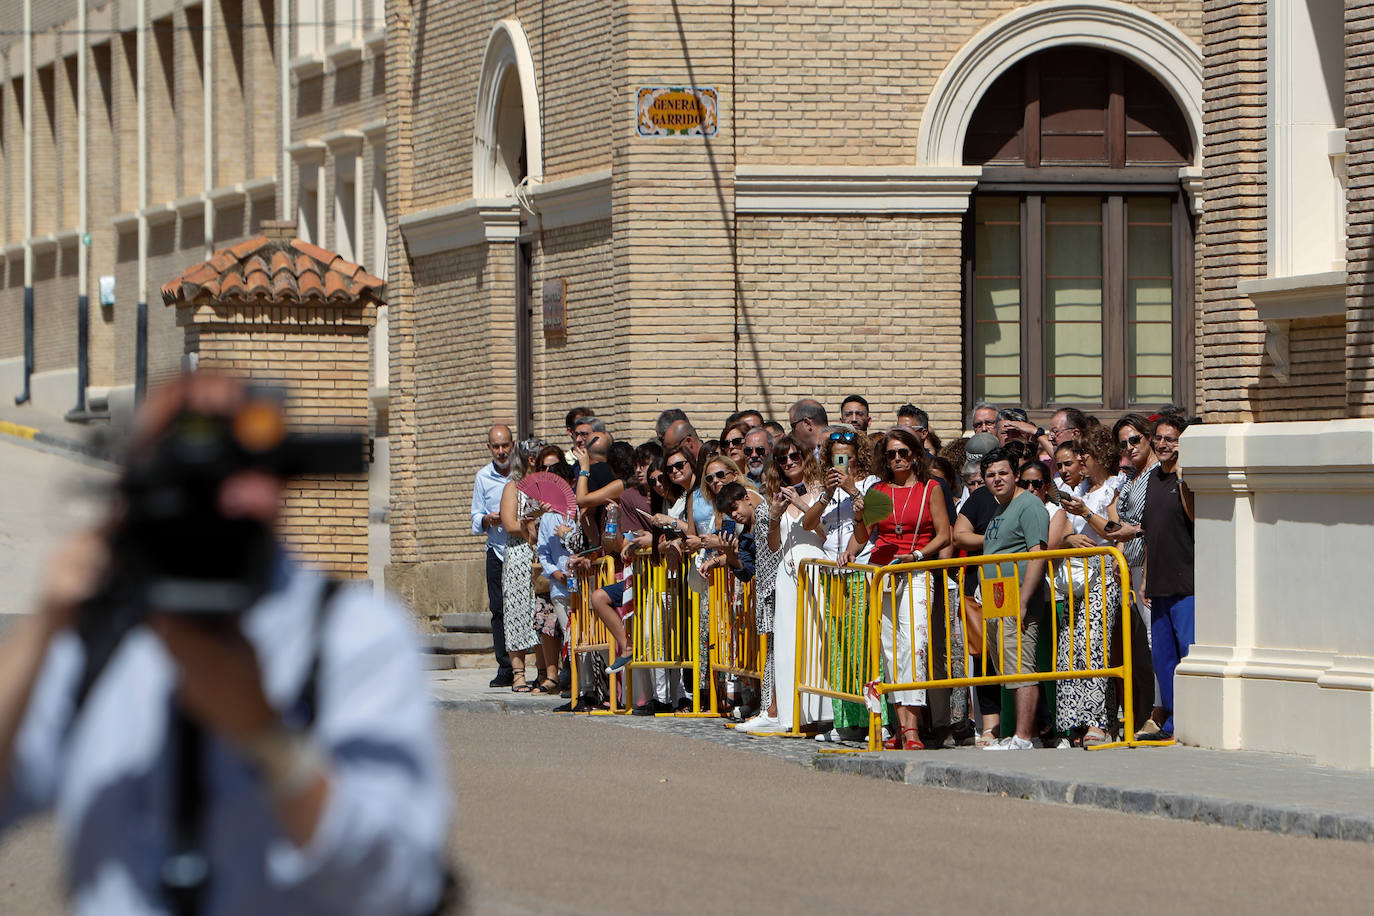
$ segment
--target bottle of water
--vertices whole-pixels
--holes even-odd
[[[617,503],[612,503],[606,507],[605,512],[604,539],[613,540],[617,537],[618,533],[619,507]]]

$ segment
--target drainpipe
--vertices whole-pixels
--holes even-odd
[[[25,188],[24,207],[24,262],[23,329],[24,345],[23,392],[14,398],[17,405],[29,402],[31,395],[31,377],[34,370],[34,304],[33,275],[34,271],[32,241],[34,230],[33,153],[33,57],[32,0],[25,0],[23,11],[24,100],[24,135],[23,139]]]
[[[280,195],[278,200],[277,217],[282,220],[294,219],[291,207],[292,191],[292,171],[293,163],[289,149],[291,142],[291,78],[290,63],[292,51],[291,44],[291,24],[292,0],[279,0],[278,20],[279,38],[277,45],[279,65],[279,106],[281,139],[280,176]]]
[[[149,204],[147,145],[147,17],[146,0],[137,0],[136,68],[138,185],[138,267],[135,342],[135,405],[141,405],[146,394],[147,380],[147,300],[148,266],[147,261],[148,235],[147,208]]]
[[[89,248],[86,242],[89,229],[88,195],[87,98],[87,3],[79,3],[78,8],[79,45],[77,66],[79,186],[78,247],[77,347],[77,398],[75,407],[66,415],[69,420],[87,420],[86,392],[89,382]]]
[[[202,114],[203,120],[203,189],[204,193],[203,230],[204,253],[207,260],[213,255],[214,231],[214,205],[210,195],[216,186],[217,170],[214,141],[214,102],[215,98],[214,87],[215,68],[214,63],[214,19],[216,4],[205,4],[203,10],[202,58],[204,62]]]

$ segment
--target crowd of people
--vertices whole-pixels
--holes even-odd
[[[864,705],[805,694],[794,702],[798,596],[807,559],[880,567],[938,559],[1115,545],[1125,557],[1130,581],[1097,557],[982,564],[981,577],[1011,577],[1018,608],[983,619],[979,594],[971,580],[962,593],[953,575],[921,570],[884,588],[881,640],[885,683],[904,684],[983,673],[1010,676],[1050,670],[1096,670],[1121,664],[1124,626],[1131,630],[1134,722],[1125,722],[1118,682],[1107,678],[1015,682],[967,689],[894,690],[883,718],[886,748],[973,745],[999,750],[1097,745],[1125,729],[1146,740],[1172,736],[1173,671],[1193,640],[1193,506],[1179,469],[1179,440],[1190,421],[1172,404],[1153,414],[1128,413],[1109,423],[1070,407],[1056,411],[1042,428],[1021,407],[976,403],[966,429],[944,441],[919,406],[904,404],[889,425],[872,416],[867,399],[853,394],[840,403],[837,423],[818,400],[801,398],[788,410],[787,427],[751,409],[726,416],[718,436],[704,437],[683,409],[669,408],[658,416],[654,437],[635,446],[616,438],[588,407],[567,412],[568,449],[535,437],[516,443],[509,427],[497,424],[488,433],[491,461],[475,475],[471,530],[485,537],[488,591],[498,671],[490,686],[564,695],[579,712],[605,705],[607,682],[633,659],[625,621],[634,609],[632,554],[648,548],[680,565],[704,614],[707,582],[716,567],[752,585],[754,626],[768,637],[763,675],[755,685],[732,678],[717,692],[720,712],[752,734],[781,733],[799,725],[822,742],[865,739],[869,716]],[[612,652],[568,659],[566,629],[579,575],[602,555],[616,559],[616,581],[594,588],[587,602],[611,635]],[[641,671],[630,693],[633,712],[644,715],[685,710],[709,685],[671,670]],[[527,497],[516,483],[535,470],[558,474],[576,494],[576,510],[565,516]],[[578,665],[579,697],[570,694],[570,665]],[[533,653],[537,679],[527,679],[527,654]],[[885,508],[865,515],[866,498]],[[705,658],[708,627],[702,625],[700,650]],[[966,644],[974,671],[963,671]],[[1133,613],[1121,620],[1126,593]],[[1003,722],[1003,690],[1011,718]]]

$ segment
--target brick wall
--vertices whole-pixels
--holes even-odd
[[[492,423],[513,421],[514,386],[508,369],[500,379],[493,378],[493,366],[513,365],[513,310],[497,306],[512,301],[496,291],[509,291],[514,282],[510,245],[477,246],[415,261],[415,282],[425,292],[416,299],[414,318],[417,345],[415,356],[416,411],[415,460],[405,471],[412,475],[418,536],[413,557],[396,558],[417,561],[443,559],[480,550],[481,539],[468,534],[473,475],[486,459],[486,433]]]
[[[616,345],[625,316],[614,297],[612,232],[609,220],[544,232],[540,238],[534,261],[534,288],[537,299],[546,280],[567,279],[566,308],[567,336],[564,342],[546,343],[542,330],[541,301],[534,302],[534,429],[552,444],[569,447],[563,420],[571,406],[588,406],[604,419],[613,433],[637,444],[651,430],[634,430],[619,422],[626,412],[622,384],[630,370],[606,356]]]
[[[1206,0],[1204,113],[1207,142],[1205,158],[1205,210],[1197,232],[1204,261],[1198,307],[1201,314],[1199,376],[1200,398],[1205,418],[1211,422],[1252,419],[1251,392],[1260,380],[1264,332],[1251,303],[1236,291],[1236,281],[1262,277],[1266,269],[1266,167],[1265,144],[1266,94],[1265,0]]]
[[[855,392],[868,398],[875,425],[895,423],[896,408],[909,400],[929,412],[933,429],[946,440],[961,431],[962,369],[960,219],[956,217],[757,217],[740,219],[741,291],[740,402],[786,424],[788,407],[801,396],[816,396],[836,422],[842,397]],[[715,404],[713,436],[724,415]]]
[[[1347,307],[1345,329],[1346,398],[1349,414],[1362,417],[1374,416],[1374,102],[1370,101],[1374,83],[1374,0],[1346,0],[1346,59],[1347,199]]]
[[[365,428],[368,405],[367,331],[373,319],[373,307],[202,306],[157,309],[172,314],[185,330],[186,349],[198,352],[202,366],[284,385],[288,392],[287,410],[291,423],[306,428]],[[280,533],[303,564],[343,577],[360,578],[367,576],[368,491],[366,478],[331,475],[304,478],[287,490]]]
[[[815,0],[801,5],[794,0],[761,0],[736,7],[738,162],[780,164],[912,165],[923,105],[948,62],[980,29],[1025,4],[1016,0],[985,0],[976,4],[924,2],[855,3],[850,0]],[[1161,17],[1200,45],[1204,28],[1200,2],[1166,0],[1133,4]]]

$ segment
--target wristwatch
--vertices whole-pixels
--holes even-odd
[[[1035,439],[1043,438],[1047,436],[1046,430],[1042,427],[1037,427],[1035,435]]]
[[[578,473],[578,477],[590,477],[590,473],[588,469],[583,468],[579,468]]]
[[[325,756],[311,741],[306,733],[279,724],[268,728],[243,742],[241,749],[264,783],[270,796],[277,801],[289,799],[311,785],[313,781],[326,772],[327,764]]]

